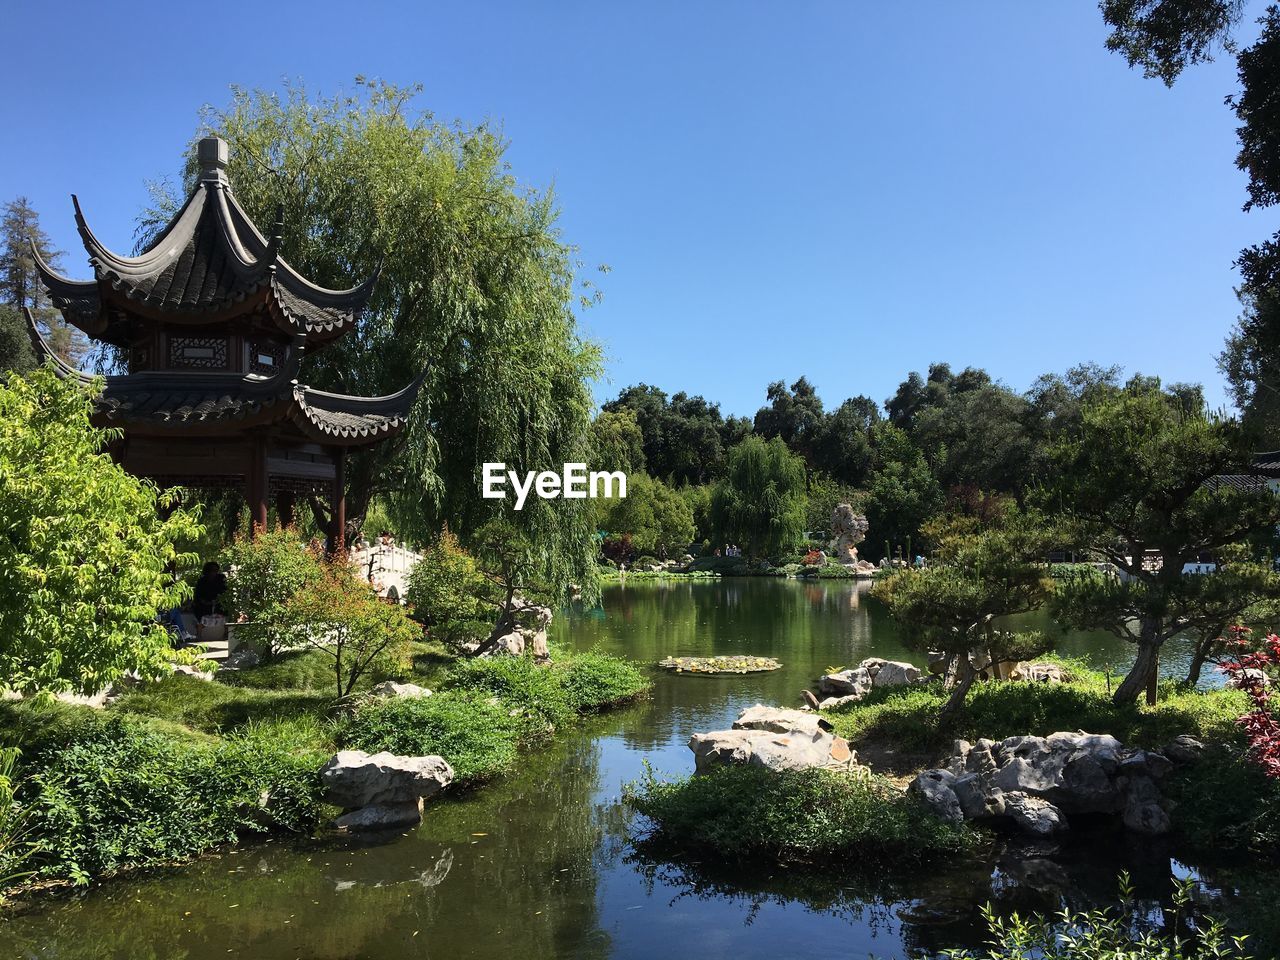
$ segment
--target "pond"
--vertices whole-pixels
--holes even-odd
[[[1109,900],[1119,869],[1129,869],[1140,895],[1154,904],[1170,894],[1170,874],[1187,872],[1164,844],[1098,835],[1084,859],[1026,847],[995,850],[984,860],[904,876],[817,884],[783,873],[754,876],[695,863],[673,864],[647,859],[628,842],[629,815],[619,801],[622,784],[641,776],[646,762],[662,772],[686,773],[693,765],[685,743],[692,732],[728,726],[741,708],[759,701],[792,706],[818,673],[874,655],[920,661],[904,648],[882,607],[866,595],[867,584],[732,579],[706,582],[647,583],[607,588],[602,608],[556,618],[554,641],[582,650],[595,647],[651,664],[669,655],[751,654],[779,658],[784,666],[774,672],[716,677],[656,673],[652,699],[583,724],[553,746],[524,757],[518,774],[471,794],[431,804],[421,828],[377,842],[333,838],[300,844],[277,841],[226,852],[187,866],[108,883],[77,897],[41,903],[0,924],[0,956],[55,958],[227,958],[335,960],[413,957],[618,957],[785,958],[815,955],[902,957],[916,949],[978,944],[978,905],[993,898],[1002,907],[1050,909]],[[1066,635],[1061,651],[1123,671],[1131,651],[1107,635]],[[1164,668],[1176,673],[1186,651],[1175,644]]]

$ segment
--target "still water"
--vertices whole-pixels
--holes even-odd
[[[602,607],[557,618],[552,638],[574,649],[598,648],[650,664],[668,655],[754,654],[777,657],[785,667],[772,673],[730,677],[657,675],[652,699],[577,727],[555,745],[524,757],[518,774],[473,793],[432,804],[420,829],[377,842],[332,838],[300,844],[278,841],[232,851],[180,868],[109,883],[73,899],[45,902],[0,924],[0,956],[67,959],[134,958],[354,960],[358,958],[673,958],[784,958],[816,955],[903,957],[922,949],[978,944],[977,905],[993,899],[1003,908],[1054,908],[1106,901],[1114,891],[1117,870],[1130,869],[1140,894],[1154,902],[1169,895],[1170,873],[1186,871],[1161,844],[1128,845],[1122,837],[1098,836],[1088,863],[1037,849],[995,850],[981,860],[904,875],[816,883],[782,873],[751,875],[703,864],[656,862],[629,843],[629,815],[620,803],[621,786],[641,775],[645,763],[674,774],[692,770],[686,741],[692,732],[728,726],[741,708],[759,701],[796,706],[800,690],[829,667],[849,666],[870,655],[920,660],[905,650],[883,608],[866,596],[866,585],[733,579],[699,583],[645,584],[607,589]],[[1130,651],[1106,634],[1065,636],[1061,652],[1122,671]],[[1165,667],[1176,673],[1182,651],[1173,649]]]

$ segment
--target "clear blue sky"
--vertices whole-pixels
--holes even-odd
[[[100,238],[127,250],[148,179],[175,175],[201,103],[225,104],[229,84],[275,87],[287,76],[327,94],[350,88],[356,73],[426,86],[422,104],[443,118],[498,121],[512,142],[509,157],[520,179],[558,191],[564,232],[589,264],[608,263],[604,302],[584,315],[584,327],[608,352],[608,373],[598,399],[638,380],[706,395],[729,413],[754,413],[769,381],[808,375],[830,407],[859,392],[883,401],[907,372],[937,361],[980,366],[1019,391],[1041,373],[1089,360],[1203,384],[1212,402],[1226,399],[1214,360],[1236,315],[1234,255],[1276,229],[1274,214],[1241,212],[1245,178],[1234,169],[1234,122],[1222,99],[1235,88],[1231,58],[1193,69],[1170,91],[1103,50],[1105,30],[1093,2],[780,2],[237,3],[18,3],[4,16],[10,95],[0,101],[0,200],[28,194],[74,275],[86,275],[67,194],[77,191]]]

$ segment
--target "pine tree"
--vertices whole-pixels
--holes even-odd
[[[0,304],[20,312],[24,307],[30,310],[45,338],[62,359],[77,367],[89,348],[85,335],[67,323],[50,301],[37,273],[32,247],[36,248],[44,262],[56,267],[64,257],[40,226],[38,215],[26,197],[18,197],[5,205],[0,220]]]

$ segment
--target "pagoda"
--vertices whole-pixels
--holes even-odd
[[[121,429],[122,438],[108,448],[124,469],[164,486],[242,489],[255,527],[266,527],[269,503],[274,500],[281,523],[291,523],[299,496],[326,506],[331,547],[345,538],[344,462],[349,451],[384,441],[403,429],[425,374],[395,394],[371,398],[324,392],[298,383],[301,359],[354,330],[371,295],[377,274],[347,290],[326,289],[305,278],[280,255],[281,223],[265,238],[236,201],[227,176],[228,144],[213,137],[198,141],[199,182],[177,214],[141,254],[128,258],[108,250],[92,233],[74,196],[76,222],[94,274],[91,280],[72,280],[58,274],[36,253],[37,269],[51,300],[68,322],[96,341],[115,347],[127,372],[109,376],[95,396],[94,424]],[[61,360],[42,337],[28,311],[28,324],[39,358],[51,361],[60,375],[89,385],[94,380]]]

